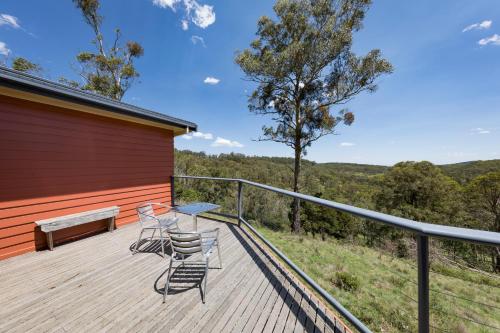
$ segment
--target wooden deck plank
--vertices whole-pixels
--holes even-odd
[[[270,295],[264,307],[260,313],[256,312],[258,314],[258,318],[254,326],[255,327],[250,327],[246,328],[246,331],[257,332],[262,332],[277,302],[283,289],[286,288],[286,282],[287,278],[283,274],[279,274],[279,281],[274,291]]]
[[[296,291],[291,301],[292,302],[289,315],[288,315],[283,332],[293,332],[295,328],[296,325],[301,326],[303,325],[299,322],[298,323],[300,305],[304,296],[304,292],[303,291],[298,284],[295,287]]]
[[[243,268],[237,278],[226,284],[224,293],[219,291],[219,295],[224,297],[218,297],[213,300],[213,306],[207,307],[202,305],[202,309],[192,309],[192,312],[198,313],[199,319],[196,321],[183,319],[184,324],[176,326],[181,329],[179,330],[185,332],[198,331],[202,331],[201,327],[213,320],[214,315],[218,312],[226,312],[230,309],[234,308],[233,304],[237,301],[237,297],[230,298],[230,294],[236,293],[235,287],[241,290],[248,290],[250,286],[253,282],[247,277],[251,276],[255,278],[260,275],[260,266],[256,265],[250,265],[251,269]],[[227,302],[223,307],[224,300],[232,300],[233,301]],[[218,322],[222,322],[220,315]],[[252,256],[252,260],[255,261],[255,256]],[[223,295],[228,291],[229,291],[229,294]],[[234,286],[237,282],[238,286]]]
[[[58,246],[53,252],[42,251],[0,261],[0,292],[2,299],[0,310],[0,332],[130,331],[236,332],[305,331],[332,331],[333,320],[323,309],[316,309],[315,302],[303,288],[290,283],[290,278],[284,270],[269,257],[251,240],[235,226],[200,218],[199,223],[200,229],[220,227],[221,251],[224,269],[209,269],[206,304],[201,303],[200,291],[197,287],[167,295],[167,304],[162,304],[162,294],[168,260],[154,253],[131,254],[130,248],[135,242],[139,232],[138,225],[128,225],[120,228],[111,233],[106,232],[74,242]],[[146,242],[142,248],[152,252],[159,252],[159,242]],[[184,217],[180,224],[189,230],[191,226],[191,217]],[[211,261],[211,267],[218,264],[216,254]],[[180,282],[179,287],[188,284]]]
[[[268,305],[272,300],[274,295],[278,296],[279,292],[281,289],[283,281],[285,277],[281,274],[279,274],[277,267],[274,267],[273,273],[275,273],[271,275],[271,282],[266,289],[260,299],[258,304],[256,304],[248,320],[243,328],[243,332],[250,332],[256,327],[259,320],[263,315],[265,313],[265,309],[269,307]],[[261,329],[264,328],[262,324]]]
[[[262,331],[265,332],[272,332],[276,324],[281,311],[289,292],[292,287],[290,283],[290,280],[287,276],[282,287],[278,296],[275,301]]]
[[[297,291],[293,280],[290,283],[290,287],[288,290],[285,300],[278,317],[275,326],[273,330],[273,332],[283,332],[289,314],[291,310],[295,295],[296,291]]]

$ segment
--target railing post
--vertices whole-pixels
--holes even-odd
[[[238,181],[238,196],[237,201],[238,219],[238,226],[241,227],[241,223],[243,211],[243,205],[242,207],[243,201],[243,190],[242,192],[243,187],[243,183],[240,181]]]
[[[175,205],[175,186],[174,184],[175,180],[175,176],[171,175],[173,176],[170,176],[171,195],[171,206],[174,207]]]
[[[417,251],[418,273],[418,333],[430,333],[430,322],[429,315],[430,317],[429,288],[429,251],[428,236],[418,235],[417,240]]]

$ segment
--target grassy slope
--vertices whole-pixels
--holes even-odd
[[[263,235],[284,252],[307,273],[373,330],[377,332],[416,332],[417,303],[417,290],[416,285],[417,275],[414,261],[409,259],[397,259],[373,249],[343,242],[332,239],[324,241],[307,236],[295,236],[288,233],[281,233],[259,228]],[[431,275],[431,289],[441,292],[431,291],[431,318],[433,326],[452,332],[490,332],[494,329],[472,323],[474,321],[500,327],[500,279],[489,278],[479,274],[434,263]],[[353,292],[346,291],[339,288],[334,284],[336,272],[347,272],[357,277],[359,281],[359,288]],[[473,301],[448,296],[442,293],[457,295]],[[491,308],[477,303],[488,303],[498,308]],[[466,317],[469,321],[455,316]]]

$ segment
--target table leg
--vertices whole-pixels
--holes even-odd
[[[195,214],[192,215],[193,221],[193,227],[194,231],[197,231],[197,215]]]
[[[53,237],[52,232],[48,232],[47,235],[47,241],[50,252],[51,251],[53,250]]]

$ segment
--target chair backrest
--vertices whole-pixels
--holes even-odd
[[[157,220],[152,204],[148,203],[143,203],[136,207],[136,209],[141,225],[143,225],[147,223],[148,222],[157,222]]]
[[[175,254],[179,254],[183,256],[202,252],[202,238],[200,233],[188,232],[173,232],[169,231],[170,242],[172,250],[172,256],[175,256]]]

